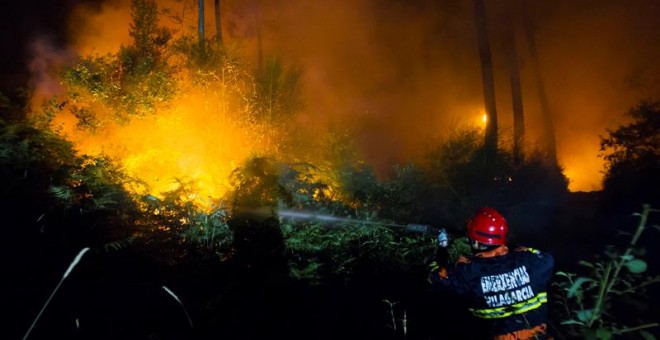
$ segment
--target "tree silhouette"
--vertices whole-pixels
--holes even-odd
[[[497,132],[498,127],[494,83],[493,68],[487,27],[486,12],[483,0],[473,0],[476,27],[478,42],[479,53],[481,65],[485,106],[487,117],[487,122],[484,147],[486,152],[485,154],[487,162],[491,162],[496,158],[498,137]]]

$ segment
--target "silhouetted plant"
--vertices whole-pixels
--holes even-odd
[[[659,326],[657,320],[632,326],[622,324],[620,320],[624,316],[615,309],[615,304],[625,302],[625,298],[644,298],[647,286],[654,283],[660,282],[660,276],[647,273],[647,264],[643,257],[645,251],[637,245],[640,238],[647,225],[650,213],[658,211],[653,209],[648,205],[644,205],[641,213],[636,214],[641,219],[629,243],[625,249],[618,249],[610,246],[605,250],[603,256],[598,257],[594,260],[582,260],[578,263],[586,269],[586,273],[580,274],[561,271],[557,272],[557,280],[552,284],[559,289],[555,297],[558,305],[557,311],[561,316],[561,331],[570,336],[580,337],[586,339],[610,339],[616,336],[638,331],[645,340],[654,338],[646,329]],[[643,311],[637,310],[641,319]],[[660,226],[652,226],[660,231]]]
[[[433,213],[436,219],[443,221],[453,226],[461,226],[477,207],[483,205],[491,205],[505,212],[516,209],[516,205],[539,206],[553,206],[559,204],[568,190],[568,182],[558,166],[545,161],[541,154],[530,154],[523,162],[515,163],[511,152],[503,148],[499,148],[496,159],[486,162],[479,130],[467,128],[455,130],[446,140],[442,141],[426,155],[425,161],[422,165],[426,172],[432,189],[429,200],[436,207]]]
[[[286,68],[284,64],[277,58],[271,58],[263,69],[258,71],[256,75],[256,95],[258,115],[267,122],[285,122],[302,107],[300,92],[301,85],[300,78],[303,71],[299,68]]]
[[[379,199],[379,215],[385,218],[403,223],[418,223],[425,222],[421,219],[428,218],[429,212],[438,208],[433,204],[432,197],[432,184],[428,177],[421,167],[412,164],[405,166],[396,166],[394,169],[394,175],[383,183]]]
[[[257,157],[249,160],[241,167],[233,171],[230,179],[233,189],[231,194],[232,198],[232,210],[256,209],[266,207],[273,209],[277,207],[278,201],[281,197],[286,197],[287,193],[279,182],[280,174],[280,170],[276,163],[272,160],[264,157]]]
[[[659,203],[656,188],[660,186],[658,173],[660,173],[660,102],[642,102],[627,113],[631,120],[627,125],[621,125],[615,130],[608,131],[608,136],[601,138],[600,146],[601,156],[605,161],[604,182],[604,191],[608,204],[606,208],[623,212],[629,211],[639,204],[648,203],[655,205]]]

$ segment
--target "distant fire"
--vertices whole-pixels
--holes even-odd
[[[602,189],[602,173],[604,165],[603,160],[596,156],[598,151],[596,147],[592,148],[587,148],[592,144],[585,144],[584,148],[575,147],[564,152],[563,156],[560,160],[560,164],[563,168],[564,175],[569,179],[569,190],[574,192],[577,191],[593,191]]]

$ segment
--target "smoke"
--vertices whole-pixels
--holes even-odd
[[[75,52],[70,49],[62,49],[52,42],[48,37],[42,36],[32,41],[29,46],[29,51],[31,59],[28,65],[28,69],[30,73],[30,79],[29,86],[34,89],[33,96],[33,102],[37,103],[46,98],[56,95],[61,94],[62,90],[58,78],[57,71],[64,65],[70,62],[75,57]]]
[[[405,162],[421,150],[429,137],[445,134],[450,128],[449,123],[458,119],[473,120],[481,115],[478,105],[479,95],[479,67],[476,54],[452,53],[448,51],[463,51],[476,42],[470,33],[471,25],[458,19],[470,9],[462,5],[446,8],[433,2],[378,1],[361,0],[326,2],[293,1],[283,10],[278,7],[269,8],[269,17],[278,19],[268,34],[269,50],[302,64],[307,73],[305,84],[307,88],[307,113],[315,121],[349,127],[357,133],[356,137],[366,160],[382,172],[395,162]]]
[[[431,139],[445,135],[460,124],[477,124],[483,112],[483,97],[471,1],[428,0],[420,1],[389,0],[281,1],[222,1],[224,42],[239,47],[256,61],[258,21],[260,25],[264,56],[278,56],[291,66],[301,66],[304,70],[304,109],[296,120],[310,130],[351,129],[365,161],[384,174],[393,163],[404,163],[422,153]],[[530,14],[535,24],[540,63],[557,135],[559,161],[570,177],[572,190],[600,189],[602,160],[598,158],[599,137],[625,121],[624,113],[642,99],[657,99],[660,87],[660,27],[654,24],[660,19],[660,7],[655,0],[638,0],[634,2],[607,1],[528,0]],[[72,13],[70,31],[74,47],[81,53],[110,52],[129,42],[130,0],[113,0],[94,7],[82,6]],[[505,41],[506,8],[499,2],[486,1],[496,83],[499,123],[503,136],[512,132],[511,95],[504,51]],[[542,128],[540,108],[530,69],[529,51],[518,24],[516,37],[521,66],[528,149],[540,142]],[[195,1],[160,0],[159,7],[168,11],[160,20],[180,34],[195,32]],[[213,35],[212,2],[207,1],[207,38]]]
[[[483,104],[480,72],[471,1],[386,1],[364,0],[322,2],[294,1],[274,4],[263,12],[269,23],[264,23],[269,53],[286,55],[288,60],[302,63],[307,71],[307,113],[316,121],[339,122],[355,128],[365,159],[382,171],[394,162],[404,162],[419,154],[430,137],[445,135],[457,123],[472,123],[481,116]],[[660,29],[653,23],[660,19],[660,7],[656,1],[644,0],[632,3],[617,1],[536,1],[527,1],[528,14],[534,23],[542,74],[556,127],[559,161],[570,177],[572,190],[592,190],[601,188],[602,159],[598,158],[599,137],[625,120],[624,113],[641,100],[658,96],[660,87],[660,43]],[[509,6],[500,2],[486,1],[496,83],[498,112],[501,134],[510,136],[512,132],[511,93],[506,65],[505,36]],[[529,150],[539,143],[543,129],[539,102],[531,72],[529,48],[523,36],[520,13],[512,12],[521,69]],[[520,9],[520,2],[511,2]]]
[[[70,41],[73,46],[80,55],[103,54],[116,52],[121,45],[127,45],[131,42],[129,31],[131,19],[130,0],[107,0],[101,3],[83,4],[76,7],[73,11],[70,16],[68,28]]]
[[[660,8],[655,1],[639,1],[632,3],[617,1],[590,1],[582,2],[560,1],[552,5],[545,3],[534,9],[539,13],[546,13],[539,20],[538,40],[541,45],[540,53],[548,86],[548,93],[556,123],[559,157],[572,181],[572,188],[582,190],[599,189],[601,180],[602,160],[598,158],[599,136],[606,135],[608,129],[614,129],[625,120],[624,113],[643,99],[658,99],[660,87],[660,70],[658,66],[660,29],[652,24],[660,18]]]

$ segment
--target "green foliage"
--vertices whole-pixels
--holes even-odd
[[[343,164],[338,170],[339,187],[341,188],[343,199],[349,206],[362,209],[377,210],[377,200],[382,196],[382,187],[372,168],[364,164],[359,163],[354,165],[348,164]]]
[[[262,70],[258,70],[256,77],[256,103],[257,115],[267,122],[276,123],[281,123],[285,122],[302,107],[300,95],[300,79],[303,71],[299,68],[286,69],[280,60],[273,58],[268,61],[266,65]]]
[[[38,176],[45,173],[49,175],[49,180],[54,182],[62,180],[68,168],[75,165],[75,156],[70,143],[60,138],[50,131],[43,131],[37,130],[26,124],[20,123],[8,124],[0,119],[0,165],[3,181],[2,192],[9,195],[16,192],[17,188],[25,184],[25,180],[31,180],[33,175]]]
[[[171,35],[166,29],[157,26],[157,9],[154,1],[146,0],[134,0],[132,4],[133,18],[131,25],[130,34],[134,41],[132,45],[122,47],[118,53],[101,56],[92,56],[84,57],[72,65],[64,69],[61,74],[61,81],[68,95],[69,110],[77,117],[79,127],[93,131],[101,127],[109,121],[124,123],[128,121],[134,116],[142,116],[156,113],[157,109],[168,102],[176,92],[176,84],[173,78],[174,71],[168,64],[168,45]]]
[[[286,192],[279,183],[280,170],[273,160],[263,157],[256,157],[249,160],[241,167],[232,172],[230,180],[233,188],[232,199],[233,210],[251,209],[255,209],[263,207],[275,208],[280,197],[286,196]]]
[[[194,193],[191,184],[179,181],[178,188],[163,194],[163,198],[147,195],[143,196],[141,202],[141,210],[146,212],[140,223],[146,231],[142,235],[156,256],[169,263],[174,263],[191,258],[226,257],[233,241],[231,231],[227,223],[228,217],[227,208],[219,204],[204,208],[196,206],[192,200]]]
[[[43,242],[51,247],[67,247],[94,246],[128,237],[131,231],[133,219],[138,213],[135,205],[122,186],[127,180],[123,174],[106,159],[77,156],[69,142],[61,138],[49,129],[38,130],[26,123],[16,123],[10,124],[0,121],[0,197],[2,201],[0,208],[2,215],[13,222],[9,239],[16,240],[17,246],[27,239],[36,244]]]
[[[293,117],[302,107],[300,79],[303,71],[299,68],[286,67],[277,58],[272,58],[267,63],[265,67],[257,69],[253,80],[254,88],[251,99],[252,109],[249,115],[250,125],[271,153],[278,156],[286,154],[296,135]]]
[[[442,162],[434,160],[442,172],[449,174],[441,184],[436,183],[438,173],[413,165],[395,168],[393,176],[386,180],[379,180],[370,168],[358,163],[340,162],[336,168],[324,169],[304,163],[294,164],[278,164],[266,158],[254,158],[233,173],[234,190],[232,194],[235,209],[258,211],[266,215],[275,213],[278,208],[289,208],[350,219],[356,221],[332,225],[312,221],[300,222],[283,219],[282,229],[290,265],[291,274],[295,277],[320,282],[331,277],[351,278],[356,269],[366,265],[373,270],[408,270],[424,262],[424,258],[433,252],[433,242],[427,236],[400,234],[385,225],[393,223],[423,223],[429,219],[443,227],[462,225],[463,217],[451,215],[456,211],[468,211],[469,204],[445,198],[457,194],[449,189],[454,186],[460,189],[465,201],[479,199],[481,190],[491,189],[505,202],[523,201],[534,195],[552,195],[550,188],[563,193],[566,189],[566,181],[558,168],[550,168],[533,156],[516,168],[508,162],[509,156],[503,153],[500,167],[489,173],[497,175],[486,188],[477,185],[484,182],[472,178],[481,172],[479,141],[474,134],[467,132],[440,146],[436,155]],[[470,247],[464,239],[458,239],[452,245],[451,258],[471,253]],[[456,221],[453,225],[450,218],[430,214],[443,210]],[[471,151],[469,155],[453,154],[457,148]],[[539,188],[532,190],[527,188],[531,182]],[[511,182],[509,175],[521,180]]]
[[[283,204],[290,208],[297,209],[312,209],[325,212],[332,211],[335,206],[339,205],[336,188],[320,179],[327,175],[325,170],[308,163],[297,163],[281,166],[279,182],[285,196],[281,198]]]
[[[281,207],[286,207],[294,209],[312,209],[316,211],[329,213],[346,212],[341,209],[346,207],[337,192],[338,188],[324,181],[328,176],[325,170],[307,163],[297,163],[291,164],[279,163],[272,159],[261,157],[254,157],[245,162],[242,166],[233,171],[230,179],[233,189],[230,193],[233,210],[251,210],[263,208],[275,209]]]
[[[197,91],[201,90],[207,101],[211,103],[218,115],[242,123],[242,127],[251,132],[255,132],[256,114],[255,83],[254,76],[249,70],[246,59],[239,54],[237,50],[207,41],[204,49],[200,49],[198,41],[192,36],[183,36],[172,43],[172,55],[173,63],[178,66],[178,75],[182,80],[182,91]],[[190,89],[184,86],[190,84]]]
[[[103,250],[108,253],[113,252],[117,252],[128,248],[133,245],[137,238],[134,236],[129,236],[129,237],[122,239],[105,243],[102,247]]]
[[[449,263],[453,263],[457,261],[461,256],[468,257],[473,255],[473,250],[471,246],[467,237],[461,237],[453,240],[450,244],[448,248],[449,257],[448,258]]]
[[[578,336],[588,339],[609,339],[616,335],[641,331],[645,329],[658,326],[658,322],[651,322],[635,326],[621,325],[617,320],[623,315],[618,315],[614,309],[614,305],[636,298],[644,298],[645,288],[652,283],[660,282],[660,276],[652,276],[646,273],[647,265],[642,256],[645,252],[636,245],[642,233],[647,227],[647,223],[650,213],[656,211],[645,205],[642,212],[638,214],[640,221],[628,246],[622,251],[610,246],[604,252],[604,256],[591,261],[582,260],[578,263],[586,269],[586,273],[580,274],[565,272],[557,272],[557,281],[552,284],[559,289],[555,297],[559,308],[558,313],[565,319],[561,321],[562,330],[571,336]]]
[[[66,183],[69,191],[72,192],[76,202],[74,202],[77,208],[83,211],[87,210],[92,211],[109,210],[116,211],[133,206],[131,196],[123,189],[123,185],[129,180],[114,164],[109,158],[99,157],[82,156],[80,159],[80,166],[71,171]],[[56,187],[52,187],[52,191],[57,191]]]
[[[421,218],[427,215],[428,210],[433,210],[435,207],[429,207],[432,195],[432,185],[428,177],[420,167],[411,164],[406,166],[398,166],[394,168],[394,175],[388,180],[383,183],[381,192],[379,214],[385,218],[397,221],[404,221],[407,223],[418,223],[422,222]]]
[[[457,129],[452,132],[446,140],[438,144],[436,148],[430,151],[427,155],[427,160],[431,168],[436,171],[441,180],[437,181],[447,186],[451,185],[446,180],[457,176],[460,172],[460,167],[472,161],[472,156],[480,149],[482,141],[481,134],[479,130],[475,128],[469,129]]]
[[[232,234],[227,222],[228,218],[228,214],[226,209],[222,207],[218,207],[212,206],[208,212],[204,211],[195,211],[189,214],[186,221],[190,224],[183,234],[185,239],[196,243],[207,251],[214,251],[220,255],[222,250],[226,251],[232,242]]]
[[[358,270],[374,274],[390,271],[403,273],[423,263],[424,257],[433,251],[434,244],[431,238],[399,233],[388,227],[371,224],[361,224],[357,222],[353,224],[345,223],[333,226],[306,223],[298,224],[284,224],[282,228],[286,248],[290,258],[289,266],[293,277],[319,284],[323,279],[338,278],[349,281]]]
[[[151,72],[164,62],[164,48],[171,38],[171,32],[164,28],[158,26],[157,7],[155,0],[132,0],[132,22],[130,25],[129,35],[133,38],[134,45],[123,48],[120,54],[123,67],[129,70],[132,75],[145,75]]]
[[[423,263],[425,257],[433,251],[434,244],[430,237],[398,232],[386,225],[393,222],[378,219],[375,205],[369,205],[370,194],[376,200],[375,192],[382,188],[369,169],[364,168],[361,176],[346,168],[341,176],[352,184],[339,189],[321,180],[328,177],[322,170],[309,164],[277,164],[271,160],[263,158],[254,158],[233,173],[233,215],[245,212],[265,215],[274,214],[278,208],[312,211],[354,220],[338,224],[319,224],[315,221],[297,222],[283,217],[281,225],[282,233],[289,261],[290,272],[293,277],[317,283],[333,278],[350,279],[358,269],[365,266],[374,271],[406,271]],[[394,185],[389,189],[392,194],[397,190],[403,190],[401,186]]]

